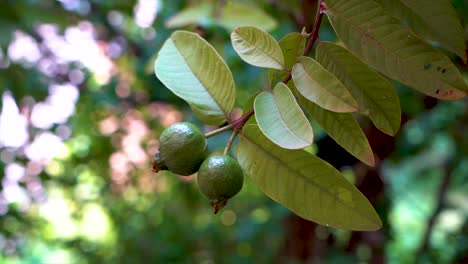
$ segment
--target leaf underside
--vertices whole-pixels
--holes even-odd
[[[428,39],[438,42],[443,48],[456,54],[466,62],[466,56],[465,33],[456,12],[448,0],[396,0],[392,1],[384,0],[377,0],[384,8],[386,12],[399,19],[404,23],[412,28],[415,33]]]
[[[357,122],[350,113],[338,113],[326,110],[309,101],[302,96],[298,94],[298,102],[318,123],[334,141],[359,160],[370,166],[374,166],[375,164],[374,155],[367,139],[364,133]]]
[[[287,86],[283,83],[278,83],[274,89],[273,94],[268,92],[263,92],[257,96],[254,103],[255,115],[258,125],[262,132],[273,142],[281,147],[288,149],[300,149],[313,144],[313,130],[308,120],[297,103],[295,98]]]
[[[183,31],[176,31],[171,36],[164,44],[159,53],[155,63],[155,73],[161,82],[176,95],[188,102],[197,117],[207,124],[218,125],[222,123],[226,120],[234,105],[235,101],[235,87],[233,78],[230,69],[211,45],[198,35],[194,33]]]
[[[344,43],[351,51],[365,62],[387,76],[411,87],[425,94],[441,99],[454,100],[464,97],[468,88],[456,66],[441,52],[418,37],[409,29],[400,24],[398,20],[387,15],[382,7],[373,0],[327,0],[328,9],[326,13],[336,33]]]
[[[248,27],[240,27],[234,30],[231,34],[231,40],[233,48],[244,61],[252,65],[259,67],[271,68],[280,70],[284,69],[284,58],[280,46],[274,38],[266,32],[256,27],[246,26]]]
[[[288,34],[279,40],[278,43],[282,51],[284,57],[285,67],[286,69],[290,70],[297,61],[302,55],[305,48],[306,41],[305,37],[301,34],[297,32],[293,32]],[[274,69],[268,69],[268,76],[269,84],[272,85],[282,80],[288,75],[288,71],[282,71]]]
[[[398,94],[390,83],[379,74],[374,71],[349,51],[341,46],[328,42],[321,42],[317,48],[317,61],[339,79],[351,93],[359,104],[360,112],[367,114],[376,127],[385,133],[391,135],[395,135],[399,129],[400,125],[401,112]]]
[[[268,196],[303,218],[316,222],[320,224],[342,229],[367,231],[379,229],[382,225],[379,217],[367,199],[334,168],[329,164],[304,150],[286,150],[274,144],[265,137],[256,125],[247,125],[242,131],[237,150],[237,158],[242,168],[253,180],[258,187]]]
[[[292,72],[292,78],[297,89],[305,98],[328,110],[336,112],[356,112],[358,109],[358,105],[344,85],[332,74],[325,69],[317,62],[311,58],[302,56],[293,67]]]

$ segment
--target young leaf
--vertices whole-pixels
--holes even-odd
[[[267,92],[263,92],[257,96],[254,103],[255,117],[259,127],[264,134],[273,142],[283,148],[290,149],[299,149],[311,145],[313,141],[313,130],[308,120],[297,103],[292,93],[284,83],[278,83],[274,89],[273,94]]]
[[[351,154],[369,166],[374,166],[375,164],[374,156],[372,150],[366,137],[359,125],[350,113],[337,113],[324,109],[309,101],[301,95],[298,95],[298,102],[318,123],[327,133],[338,144]]]
[[[278,41],[280,47],[284,56],[285,66],[286,69],[290,70],[297,60],[303,54],[305,47],[306,42],[305,37],[301,34],[297,32],[293,32],[288,34]],[[268,69],[268,77],[270,85],[277,82],[281,80],[289,73],[285,71],[281,71],[273,69]]]
[[[448,0],[397,0],[393,1],[383,0],[377,0],[388,13],[402,21],[413,29],[415,33],[428,39],[436,41],[444,48],[455,53],[466,62],[467,60],[465,53],[466,46],[465,43],[465,33],[456,12]]]
[[[384,74],[428,95],[441,99],[455,100],[464,97],[468,88],[456,66],[441,52],[419,38],[393,18],[387,15],[381,6],[372,0],[327,0],[328,9],[326,13],[338,35],[348,48],[365,62]]]
[[[235,102],[235,87],[233,78],[231,72],[226,64],[212,46],[197,34],[184,31],[176,31],[171,36],[164,44],[159,53],[155,63],[155,73],[162,83],[175,94],[188,102],[196,115],[205,123],[215,125],[223,123],[227,118],[233,107]]]
[[[368,67],[368,66],[346,49],[338,45],[327,42],[321,42],[317,48],[316,58],[318,62],[337,77],[348,89],[359,104],[361,112],[366,113],[377,128],[390,135],[395,135],[399,129],[401,114],[399,98],[396,92],[390,83],[380,75]]]
[[[263,30],[268,31],[272,31],[277,27],[277,23],[275,19],[261,9],[251,5],[247,5],[242,3],[238,1],[228,1],[223,7],[221,12],[219,18],[216,19],[216,23],[226,29],[230,32],[234,30],[235,28],[243,26],[255,25]]]
[[[234,30],[231,34],[231,41],[234,49],[243,60],[248,63],[255,66],[282,70],[284,67],[284,58],[280,46],[270,34],[255,27],[247,26],[249,27],[240,27]]]
[[[297,32],[293,32],[288,34],[278,41],[280,47],[284,56],[284,58],[286,69],[291,69],[292,67],[302,55],[304,51],[306,42],[305,38],[302,34]]]
[[[166,27],[170,28],[181,27],[188,25],[198,23],[196,24],[201,24],[205,21],[209,20],[213,13],[214,7],[212,3],[206,2],[201,2],[203,3],[192,6],[186,8],[170,18],[165,23]]]
[[[298,215],[308,220],[314,221],[320,224],[342,229],[367,231],[379,229],[382,224],[379,217],[367,199],[332,166],[319,158],[303,150],[287,150],[279,147],[267,139],[255,125],[248,125],[242,130],[237,152],[237,158],[242,168],[253,180],[258,187],[268,196],[277,202],[285,206]]]
[[[307,57],[301,57],[297,63],[293,66],[292,73],[292,78],[297,89],[301,94],[309,100],[328,110],[336,112],[356,112],[358,109],[358,105],[344,85],[332,74],[325,69],[317,62],[311,58]]]

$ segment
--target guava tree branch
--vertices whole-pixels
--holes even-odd
[[[315,43],[318,38],[318,35],[321,23],[323,16],[323,12],[325,11],[324,0],[319,0],[318,5],[319,5],[316,16],[313,29],[312,30],[311,36],[305,49],[303,53],[303,56],[308,56],[310,53]],[[281,81],[286,84],[291,80],[292,76],[291,70],[286,77]]]
[[[318,7],[314,25],[312,31],[311,36],[303,53],[303,56],[308,56],[310,53],[314,45],[318,38],[318,35],[321,23],[323,17],[323,13],[326,9],[324,2],[324,0],[318,0]],[[232,126],[237,130],[241,130],[244,125],[250,118],[254,113],[253,107],[250,111],[240,118],[232,122]],[[281,81],[286,84],[291,80],[292,76],[291,70],[288,75]]]

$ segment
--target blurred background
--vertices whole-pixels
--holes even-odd
[[[165,127],[183,120],[193,122],[207,131],[215,128],[204,126],[194,117],[185,103],[175,96],[158,81],[153,72],[153,62],[158,49],[175,29],[181,28],[199,33],[210,42],[225,59],[233,72],[238,90],[236,113],[240,114],[248,98],[268,84],[266,72],[242,62],[230,46],[229,33],[235,26],[249,24],[262,27],[278,39],[290,32],[311,29],[317,5],[316,0],[201,1],[154,0],[0,0],[0,263],[66,264],[71,263],[408,263],[468,263],[468,101],[437,101],[394,82],[401,99],[402,113],[402,129],[395,138],[387,136],[371,125],[367,118],[357,116],[379,161],[376,168],[370,168],[350,156],[316,126],[316,142],[310,150],[336,167],[365,194],[375,207],[384,222],[383,228],[375,232],[352,232],[327,228],[299,218],[261,193],[247,177],[243,190],[219,214],[214,215],[207,199],[200,194],[193,176],[181,177],[167,172],[152,174],[150,163],[157,148],[159,135]],[[468,0],[453,0],[464,27],[468,28]],[[221,151],[230,134],[222,134],[208,140],[211,151]],[[325,17],[319,39],[335,41],[336,37]],[[468,73],[460,60],[448,53],[467,79]]]

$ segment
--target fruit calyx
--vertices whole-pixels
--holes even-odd
[[[165,164],[160,155],[159,150],[155,155],[155,156],[152,162],[152,171],[155,173],[157,173],[162,170],[168,170],[168,168]]]
[[[197,179],[200,190],[211,202],[211,205],[214,209],[215,214],[225,206],[229,200],[241,190],[243,185],[243,172],[238,162],[234,159],[226,155],[221,155],[217,156],[211,156],[204,161],[200,167]]]
[[[229,199],[230,198],[226,198],[222,196],[218,198],[211,201],[211,205],[214,209],[214,214],[217,214],[221,209],[225,207]]]

